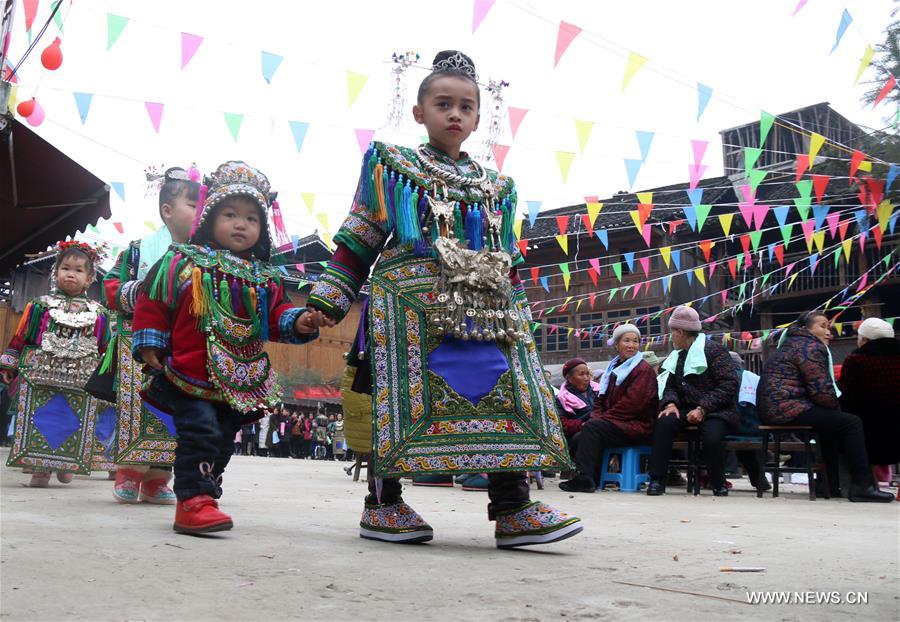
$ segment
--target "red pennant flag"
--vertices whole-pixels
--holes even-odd
[[[524,257],[528,256],[527,255],[528,240],[524,239],[518,241],[518,246],[520,250],[521,255]]]
[[[592,293],[589,294],[589,304],[592,310],[594,308],[595,302],[596,294],[592,292]]]
[[[855,150],[851,157],[849,172],[849,177],[853,178],[858,170],[860,165],[865,158],[865,154],[859,150]],[[852,183],[852,179],[851,181],[848,183]]]
[[[114,226],[116,230],[117,230],[119,234],[124,234],[124,230],[123,225],[121,222],[113,222]]]
[[[638,204],[638,211],[640,218],[641,225],[645,224],[653,208],[653,204]]]
[[[686,219],[677,219],[669,222],[668,224],[669,234],[672,235],[677,231],[678,227],[686,222]]]
[[[645,277],[649,278],[650,260],[650,256],[645,256],[638,259],[640,265],[645,274]]]
[[[873,104],[873,108],[877,106],[890,92],[896,85],[896,79],[892,74],[888,79],[885,84],[879,92]]]
[[[38,8],[39,0],[24,0],[23,6],[25,17],[25,30],[30,31],[34,22]],[[12,5],[10,5],[10,9],[12,9]],[[8,41],[4,43],[8,43]]]
[[[803,175],[809,168],[809,154],[797,154],[797,167],[795,179],[795,182],[799,182]]]
[[[727,261],[727,264],[730,272],[732,276],[732,278],[736,278],[736,270],[737,266],[736,263],[736,259],[732,258]]]
[[[865,178],[864,180],[870,195],[870,204],[875,207],[881,204],[883,198],[885,181],[883,180],[871,178]]]
[[[556,220],[560,235],[565,235],[568,225],[569,216],[557,216]]]
[[[841,241],[845,240],[848,229],[851,222],[850,220],[846,220],[839,223],[838,230]]]
[[[783,244],[778,243],[774,248],[774,253],[779,264],[779,266],[784,267],[784,248]]]
[[[514,141],[519,128],[519,127],[529,110],[527,109],[512,107],[507,108],[508,113],[512,138]]]
[[[596,203],[600,202],[599,200],[599,196],[597,195],[593,195],[591,196],[586,196],[584,197],[585,203]]]
[[[598,285],[598,279],[599,273],[593,266],[588,269],[589,275],[595,287],[599,286]]]
[[[588,232],[590,238],[593,238],[593,227],[591,223],[589,214],[582,214],[581,217],[585,228]]]
[[[702,240],[698,245],[702,252],[705,258],[706,262],[709,262],[711,253],[712,245],[712,241],[708,240]]]
[[[880,226],[876,225],[872,230],[876,245],[876,248],[880,251],[882,242],[883,232]]]
[[[745,254],[749,253],[749,249],[751,244],[751,240],[749,234],[745,234],[740,236],[740,242],[743,250]]]
[[[574,39],[581,33],[581,29],[573,24],[561,20],[559,27],[554,59],[554,68],[557,66],[559,61]]]
[[[510,147],[506,145],[495,144],[491,147],[493,156],[496,163],[497,163],[498,171],[502,172],[505,159],[509,151]]]
[[[651,285],[651,281],[645,281],[644,286],[644,292],[645,296],[647,294],[649,290]]]
[[[864,183],[859,186],[858,198],[861,206],[864,207],[871,212],[873,211],[873,207],[870,203],[869,194],[865,184]]]
[[[531,267],[530,270],[531,277],[532,281],[536,284],[538,280],[539,274],[539,267]]]
[[[821,204],[830,178],[828,175],[816,175],[812,175],[815,194],[816,194],[817,202]]]

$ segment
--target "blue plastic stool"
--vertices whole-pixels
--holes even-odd
[[[611,482],[618,483],[620,492],[638,492],[641,484],[648,483],[650,478],[648,473],[641,471],[640,464],[642,455],[650,455],[651,447],[645,445],[608,449],[604,451],[598,489],[603,489],[604,485]],[[615,454],[621,455],[620,473],[610,473],[608,469],[610,457]]]

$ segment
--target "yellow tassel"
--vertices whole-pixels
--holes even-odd
[[[247,309],[248,317],[252,318],[256,313],[257,308],[258,304],[257,293],[255,287],[250,286],[249,289],[249,296],[251,303],[252,309]]]
[[[387,214],[386,209],[383,179],[384,167],[379,162],[374,169],[374,180],[379,210],[375,217],[381,222],[387,222]]]
[[[28,319],[31,311],[32,305],[31,303],[27,303],[25,310],[23,312],[16,329],[14,335],[18,335],[22,331],[25,324],[26,319]]]
[[[207,310],[207,303],[202,285],[202,271],[196,266],[192,271],[191,279],[192,295],[191,314],[197,318],[204,316]]]

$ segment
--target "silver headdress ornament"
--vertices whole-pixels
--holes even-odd
[[[490,114],[490,120],[488,128],[488,135],[484,143],[481,155],[481,159],[486,162],[495,161],[494,152],[493,148],[499,144],[505,112],[503,104],[503,90],[510,85],[506,80],[500,80],[490,79],[486,90],[489,92],[491,97],[490,102],[491,109]]]
[[[455,52],[454,54],[435,63],[432,67],[432,72],[461,73],[469,77],[477,83],[478,77],[473,64],[460,52]]]
[[[147,186],[145,192],[145,196],[158,195],[163,184],[168,181],[178,180],[179,181],[199,181],[200,176],[196,163],[193,163],[187,171],[179,168],[168,168],[163,165],[156,166],[152,165],[145,169],[145,177],[147,182]]]
[[[405,116],[407,84],[406,75],[408,68],[418,62],[420,55],[414,51],[408,51],[399,54],[395,52],[392,56],[392,96],[387,123],[388,127],[399,129]]]

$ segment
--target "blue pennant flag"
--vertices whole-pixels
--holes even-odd
[[[705,110],[711,98],[713,92],[713,88],[698,82],[698,106],[697,121],[699,121]]]
[[[295,121],[289,121],[289,125],[293,136],[298,154],[301,150],[309,127],[309,122]]]
[[[630,159],[626,158],[624,160],[627,171],[629,182],[629,189],[633,188],[637,176],[644,161],[635,159]]]
[[[529,222],[531,227],[533,227],[540,210],[543,201],[526,201],[528,208]]]
[[[283,56],[263,51],[261,53],[261,64],[263,77],[267,83],[271,83],[274,74],[283,60]]]
[[[630,272],[634,272],[635,252],[627,252],[623,253],[623,257],[627,265]]]
[[[595,234],[603,245],[606,250],[609,250],[608,236],[608,232],[604,229],[605,230],[595,230]]]
[[[787,218],[789,214],[789,206],[777,206],[772,209],[775,216],[780,227],[784,227],[787,221]]]
[[[679,271],[681,270],[680,257],[680,250],[672,250],[670,256],[671,260]]]
[[[92,93],[73,92],[80,118],[83,125],[85,124],[91,106],[93,95]]]

